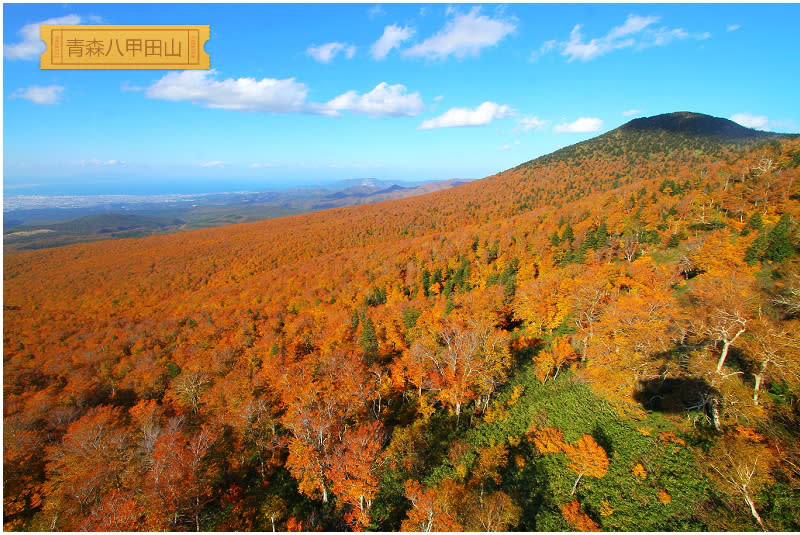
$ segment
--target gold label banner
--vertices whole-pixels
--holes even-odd
[[[41,25],[41,38],[46,44],[46,50],[41,56],[41,69],[210,69],[210,59],[203,47],[210,36],[210,25],[167,26],[163,25]]]

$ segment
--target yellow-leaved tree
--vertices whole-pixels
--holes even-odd
[[[567,457],[570,462],[568,468],[579,475],[572,488],[571,495],[575,493],[578,484],[581,478],[585,475],[591,477],[600,478],[604,477],[607,473],[609,465],[609,459],[604,449],[596,442],[592,436],[588,434],[584,434],[575,445],[565,444],[564,449]]]

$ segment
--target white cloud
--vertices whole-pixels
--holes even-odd
[[[506,105],[502,105],[492,102],[484,102],[475,109],[463,108],[452,108],[440,116],[425,121],[417,128],[420,130],[454,127],[481,126],[488,124],[495,119],[502,119],[508,117],[511,113],[511,108]]]
[[[404,51],[404,56],[415,57],[424,57],[430,59],[445,59],[452,54],[459,59],[468,56],[478,56],[481,49],[495,45],[502,39],[516,29],[515,24],[509,20],[495,19],[480,14],[480,7],[476,7],[466,14],[456,15],[446,23],[445,27],[436,34],[422,42]]]
[[[309,111],[305,101],[308,90],[305,84],[296,82],[294,78],[282,79],[264,78],[258,81],[253,78],[226,79],[222,81],[214,80],[215,70],[187,70],[170,72],[146,89],[146,97],[174,101],[189,101],[206,107],[240,111],[256,111],[280,113]]]
[[[623,116],[628,117],[639,114],[643,111],[642,110],[636,109],[629,109],[631,110],[624,111],[622,114]]]
[[[72,14],[61,17],[52,18],[39,22],[27,24],[20,29],[18,33],[22,36],[22,41],[11,45],[4,45],[4,55],[7,59],[14,60],[20,59],[25,60],[39,59],[40,55],[45,51],[45,47],[44,43],[40,38],[40,26],[43,24],[48,25],[52,24],[71,25],[80,24],[82,19],[77,15]]]
[[[675,40],[687,39],[691,35],[686,31],[680,28],[669,30],[662,28],[652,33],[652,41],[648,42],[643,42],[638,44],[639,48],[643,48],[649,46],[664,46]],[[710,37],[710,33],[706,32],[695,36],[696,40],[702,40]]]
[[[369,9],[368,12],[369,19],[372,20],[378,17],[385,15],[386,13],[382,8],[380,4],[376,4],[376,5]]]
[[[761,115],[759,116],[748,113],[737,113],[730,117],[731,120],[743,126],[759,130],[765,130],[775,132],[800,132],[800,128],[794,120],[774,120],[770,119],[766,116]]]
[[[503,148],[501,149],[505,151],[510,149],[511,148],[510,145],[506,144],[502,147]]]
[[[557,47],[558,43],[556,40],[549,40],[542,44],[538,51],[534,50],[531,54],[531,61],[533,62],[539,59],[540,57],[545,55]]]
[[[514,141],[514,145],[520,145],[520,141],[519,140],[515,140],[517,141]]]
[[[139,86],[131,85],[131,84],[128,80],[122,82],[121,89],[123,91],[142,91],[146,88]]]
[[[533,130],[543,130],[547,128],[551,123],[551,121],[538,118],[536,115],[531,117],[523,117],[517,120],[517,127],[513,130],[517,131],[526,132]]]
[[[383,81],[368,93],[360,94],[354,90],[349,91],[337,97],[325,104],[317,107],[319,112],[329,115],[339,115],[339,111],[346,111],[367,114],[373,117],[386,116],[415,116],[425,109],[418,92],[407,94],[405,85],[400,84],[390,85]]]
[[[313,45],[308,47],[307,54],[320,63],[328,63],[331,61],[341,52],[350,60],[355,54],[357,48],[353,45],[348,45],[347,43],[331,42],[322,45],[316,46]]]
[[[88,160],[81,160],[77,162],[73,162],[78,165],[85,166],[89,165],[96,166],[107,166],[126,165],[126,162],[124,161],[114,159],[108,160],[102,160],[97,158],[93,158]]]
[[[25,89],[20,89],[10,95],[10,98],[23,98],[40,105],[54,105],[59,103],[64,87],[59,85],[52,85],[48,86],[31,86]]]
[[[603,122],[600,118],[592,118],[582,117],[571,123],[561,123],[553,127],[553,132],[560,133],[587,133],[596,132],[601,129]]]
[[[267,78],[258,81],[252,78],[227,79],[220,81],[214,78],[216,71],[189,70],[172,72],[164,76],[145,90],[147,97],[172,101],[187,101],[206,107],[248,112],[299,113],[313,113],[336,117],[343,111],[368,114],[373,117],[392,116],[415,116],[426,108],[418,92],[408,94],[406,87],[401,84],[390,85],[385,82],[380,83],[370,92],[361,95],[353,89],[323,104],[306,102],[308,87],[292,78],[282,80]]]
[[[211,161],[200,164],[203,167],[215,167],[222,166],[222,162],[220,161]]]
[[[557,48],[561,48],[561,55],[566,56],[569,62],[576,60],[587,61],[591,60],[615,50],[633,47],[640,49],[656,46],[665,46],[673,41],[688,39],[704,40],[710,37],[710,33],[706,32],[693,34],[681,28],[670,29],[666,27],[655,28],[654,24],[661,19],[655,16],[642,16],[631,14],[622,25],[614,27],[604,36],[586,41],[581,31],[581,25],[575,25],[570,33],[569,40],[560,42],[550,41],[544,43],[538,52],[534,51],[531,56],[533,60]]]
[[[414,33],[414,29],[408,26],[402,27],[395,25],[385,26],[383,35],[371,46],[371,53],[374,59],[379,60],[383,60],[393,48],[397,47],[404,41],[411,37]]]
[[[568,62],[577,59],[587,61],[616,49],[632,46],[637,42],[630,35],[639,33],[652,24],[658,21],[659,17],[643,17],[636,15],[629,15],[624,24],[613,28],[605,37],[593,39],[584,43],[580,30],[580,25],[576,25],[571,32],[569,41],[565,43],[561,54],[569,57]]]
[[[766,116],[755,116],[749,113],[737,113],[730,117],[731,120],[743,126],[754,129],[765,130],[770,122]]]
[[[555,48],[557,46],[558,42],[555,40],[550,40],[543,43],[543,44],[540,48],[540,52],[541,54],[545,54],[549,52]]]
[[[272,167],[272,164],[266,163],[254,163],[249,167],[253,168]]]
[[[779,132],[794,133],[800,133],[800,128],[794,120],[770,120],[769,123],[771,130]]]
[[[742,27],[738,24],[731,24],[727,26],[726,30],[729,32],[735,31],[741,28]]]

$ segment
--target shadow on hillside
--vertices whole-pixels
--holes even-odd
[[[715,394],[715,389],[704,380],[690,377],[678,378],[658,378],[639,380],[633,399],[642,404],[644,409],[668,413],[678,413],[694,408],[698,409],[704,407],[704,401]]]
[[[612,458],[614,451],[612,440],[601,426],[597,424],[592,432],[592,436],[598,444],[605,450],[608,457]]]

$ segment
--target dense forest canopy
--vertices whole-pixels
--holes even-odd
[[[749,130],[706,115],[679,113],[645,119],[482,180],[425,196],[172,235],[81,244],[4,256],[4,528],[10,530],[573,530],[799,530],[800,518],[800,139]]]

